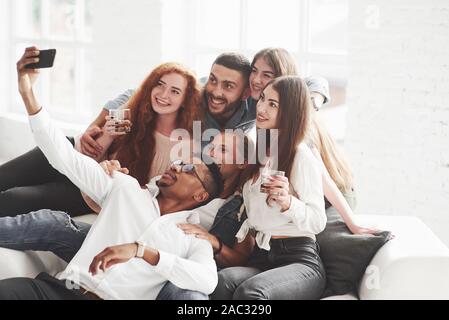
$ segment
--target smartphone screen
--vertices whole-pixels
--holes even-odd
[[[40,50],[38,58],[39,58],[39,62],[26,65],[25,68],[32,69],[45,68],[49,68],[53,66],[54,61],[56,53],[56,49],[49,49],[45,50]]]

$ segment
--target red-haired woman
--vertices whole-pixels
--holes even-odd
[[[181,128],[191,132],[193,123],[197,114],[196,110],[199,104],[200,90],[195,76],[181,65],[176,63],[167,63],[159,66],[148,76],[123,108],[130,108],[132,127],[131,133],[119,136],[114,141],[112,136],[106,132],[111,131],[106,128],[103,141],[100,137],[98,142],[106,149],[107,158],[119,160],[121,165],[129,170],[130,174],[136,178],[142,186],[150,180],[148,179],[163,173],[168,167],[170,163],[169,155],[170,147],[179,141],[170,141],[169,136],[174,129]],[[106,127],[114,124],[114,119],[106,122]]]
[[[130,110],[132,126],[131,132],[121,136],[115,137],[105,131],[100,139],[105,151],[100,158],[113,159],[118,160],[122,166],[127,168],[130,174],[136,178],[141,185],[148,183],[151,178],[164,172],[169,165],[170,147],[179,141],[170,141],[169,137],[173,129],[181,128],[191,131],[193,122],[200,99],[200,87],[194,74],[182,65],[175,63],[165,63],[154,69],[146,78],[126,106]],[[91,211],[87,206],[78,189],[66,178],[51,168],[42,154],[42,159],[34,160],[41,154],[40,150],[34,150],[5,164],[0,167],[0,216],[12,216],[41,209],[61,210],[75,216]],[[93,210],[98,209],[88,203]]]

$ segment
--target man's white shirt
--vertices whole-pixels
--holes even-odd
[[[80,189],[101,206],[102,210],[89,232],[80,250],[68,265],[66,269],[58,275],[58,279],[67,279],[69,287],[73,281],[104,299],[155,299],[165,283],[169,281],[181,288],[198,291],[209,294],[214,290],[217,284],[217,271],[210,242],[186,234],[177,227],[177,223],[198,223],[202,219],[210,227],[212,215],[210,210],[199,209],[191,211],[183,211],[161,216],[157,199],[159,191],[153,179],[144,190],[138,184],[137,180],[129,176],[116,172],[112,178],[107,175],[95,160],[76,151],[58,128],[53,123],[44,109],[28,118],[37,144],[46,156],[52,166],[67,177]],[[139,258],[132,258],[129,262],[117,264],[93,277],[88,271],[89,266],[95,256],[108,247],[121,244],[132,243],[138,240],[159,251],[160,259],[157,265],[153,266]],[[223,200],[210,203],[213,208],[221,206]]]

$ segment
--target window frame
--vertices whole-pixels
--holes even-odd
[[[313,64],[333,64],[344,68],[347,75],[348,67],[348,52],[322,52],[312,50],[309,19],[310,5],[312,0],[301,0],[299,3],[299,10],[298,14],[300,25],[299,39],[297,39],[298,46],[298,50],[290,52],[297,62],[300,74],[305,76],[312,75],[311,68]],[[197,69],[196,57],[202,55],[219,55],[226,48],[217,48],[210,46],[202,46],[198,45],[196,39],[197,7],[200,3],[196,0],[192,0],[187,7],[185,23],[186,36],[185,39],[185,48],[184,52],[186,52],[184,59],[187,64]],[[260,48],[249,48],[247,44],[249,36],[248,31],[248,12],[249,8],[248,4],[250,0],[240,0],[240,6],[239,18],[240,22],[239,47],[237,50],[251,59]],[[331,85],[337,85],[342,87],[346,87],[347,77],[337,75],[327,78]],[[200,73],[200,77],[207,76]]]
[[[11,19],[9,14],[10,12],[10,1],[2,1],[0,4],[0,10],[1,14],[0,19],[0,43],[4,43],[6,46],[0,46],[0,70],[5,70],[6,72],[2,75],[0,75],[0,113],[4,113],[7,111],[11,95],[11,88],[12,90],[10,72],[11,67],[9,62],[11,61],[10,56],[9,48],[10,42],[10,32],[9,28]]]
[[[74,50],[74,94],[75,100],[70,105],[64,106],[59,106],[51,105],[50,101],[51,91],[51,82],[49,72],[41,72],[37,85],[39,92],[39,99],[51,112],[55,119],[81,124],[91,117],[92,112],[89,108],[89,102],[86,97],[90,96],[85,91],[86,67],[86,63],[85,59],[86,53],[92,46],[92,40],[84,36],[84,11],[87,0],[75,0],[75,19],[73,36],[67,37],[55,36],[50,34],[49,26],[50,0],[40,0],[41,4],[40,21],[41,34],[37,37],[20,35],[16,27],[16,22],[14,18],[9,18],[8,24],[8,37],[9,49],[7,55],[8,61],[12,61],[17,55],[17,48],[22,44],[34,44],[40,48],[61,48]],[[11,84],[7,89],[8,93],[6,105],[3,111],[12,114],[23,113],[18,93],[15,93]],[[19,6],[19,1],[8,0],[8,7],[9,17],[15,17]],[[16,74],[15,63],[9,63],[8,83],[14,83],[16,80]]]

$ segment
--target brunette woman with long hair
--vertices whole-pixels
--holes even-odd
[[[255,247],[245,267],[233,267],[224,269],[219,272],[219,283],[213,295],[214,299],[319,299],[325,287],[325,271],[319,256],[315,236],[325,228],[326,219],[322,181],[322,171],[319,163],[306,143],[305,139],[310,126],[312,107],[308,90],[300,77],[286,76],[276,79],[265,87],[258,102],[256,124],[258,131],[277,129],[278,135],[276,142],[272,133],[269,144],[278,143],[278,154],[269,154],[271,159],[277,159],[277,170],[285,171],[285,176],[271,176],[269,183],[263,183],[267,193],[260,192],[262,181],[260,170],[265,164],[258,157],[258,164],[248,168],[248,178],[243,187],[243,196],[247,214],[247,218],[236,236],[239,242],[248,241],[248,237],[253,238],[255,242]]]
[[[350,231],[357,234],[364,233],[374,233],[378,230],[359,226],[353,219],[352,205],[354,204],[353,178],[349,166],[337,148],[335,143],[323,124],[318,121],[318,113],[314,109],[309,115],[310,124],[305,141],[322,167],[322,182],[325,199],[326,209],[330,211],[335,208],[344,220]],[[288,75],[296,76],[298,72],[294,59],[286,49],[270,47],[261,50],[255,54],[251,64],[251,72],[249,78],[250,97],[248,99],[248,103],[251,108],[255,108],[263,90],[270,82],[279,77]],[[248,242],[236,243],[232,248],[223,245],[225,254],[216,255],[216,260],[220,267],[230,267],[244,265],[250,253]],[[326,102],[330,99],[327,80],[321,78],[309,77],[306,82],[310,96],[315,97],[315,102]],[[247,181],[250,172],[246,171],[241,176],[241,186]],[[284,166],[288,169],[288,165],[291,161],[291,157],[282,158]],[[284,148],[282,144],[291,141],[289,136],[285,139],[279,139],[280,147]],[[213,235],[208,234],[209,239],[216,240]],[[219,240],[210,242],[214,245]]]
[[[357,234],[379,232],[375,229],[359,226],[353,219],[353,211],[355,204],[354,179],[348,163],[337,147],[335,142],[326,129],[325,125],[319,120],[319,116],[317,112],[312,112],[311,117],[311,124],[307,139],[309,146],[323,167],[323,182],[324,194],[326,198],[326,209],[332,206],[336,209],[352,233]],[[262,91],[269,82],[278,77],[287,75],[298,76],[298,71],[294,59],[288,51],[282,48],[269,47],[261,50],[255,54],[251,64],[252,70],[249,79],[251,97],[249,99],[251,104],[255,105],[259,99]],[[328,84],[325,79],[317,77],[309,77],[307,83],[311,96],[316,98],[314,101],[318,104],[314,109],[318,111],[321,104],[330,100]],[[314,88],[321,88],[315,92]]]

